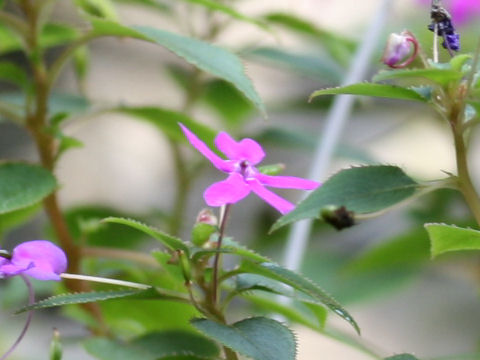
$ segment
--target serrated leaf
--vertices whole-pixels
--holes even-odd
[[[417,358],[412,355],[408,354],[400,354],[390,357],[384,359],[387,360],[418,360]]]
[[[404,173],[400,168],[394,166],[379,165],[373,166],[356,167],[340,171],[327,180],[324,184],[314,191],[292,211],[279,219],[272,227],[272,231],[296,221],[309,218],[320,218],[322,209],[330,206],[340,207],[345,206],[347,210],[362,214],[376,212],[387,208],[402,201],[415,194],[416,190],[420,185]]]
[[[461,228],[454,225],[438,224],[425,224],[425,227],[429,235],[431,242],[431,255],[434,257],[447,252],[467,250],[480,250],[480,231],[472,229]]]
[[[274,320],[262,317],[255,317],[237,322],[232,325],[226,325],[206,319],[192,319],[191,324],[207,336],[219,342],[237,352],[255,360],[295,360],[296,354],[296,344],[294,335],[289,329],[280,323]]]
[[[143,232],[149,235],[158,240],[165,246],[173,251],[178,250],[182,250],[188,254],[189,250],[185,243],[181,239],[167,234],[163,232],[152,227],[135,220],[115,217],[109,217],[103,220],[104,222],[122,224],[138,230]]]
[[[35,204],[39,202],[52,193],[56,189],[57,185],[55,177],[47,170],[40,166],[32,165],[24,163],[0,163],[0,214],[2,214],[22,209]]]
[[[430,81],[438,84],[442,86],[445,86],[454,81],[459,81],[462,77],[462,73],[454,70],[446,69],[437,69],[431,68],[429,69],[403,69],[383,71],[377,74],[373,77],[372,81],[376,82],[380,81],[396,79],[426,79]]]
[[[205,360],[218,358],[219,350],[215,343],[212,342],[203,336],[185,331],[173,330],[171,331],[153,332],[145,334],[126,343],[117,341],[99,338],[88,340],[84,343],[86,350],[92,355],[101,360],[131,360],[135,359],[142,360],[181,359],[201,359]]]
[[[318,96],[325,95],[332,95],[345,94],[367,96],[385,98],[426,102],[427,100],[417,92],[411,89],[393,85],[369,83],[359,83],[340,87],[323,89],[315,91],[310,97],[310,100]]]
[[[157,107],[121,107],[111,110],[113,111],[136,117],[137,118],[152,124],[172,140],[178,142],[187,142],[186,138],[178,124],[178,123],[182,123],[197,135],[201,139],[211,147],[214,147],[214,140],[218,132],[207,126],[195,121],[182,113]]]
[[[332,297],[311,280],[299,274],[274,263],[261,263],[243,262],[240,268],[244,272],[256,274],[275,280],[290,286],[294,289],[299,291],[311,297],[326,306],[353,326],[358,333],[361,333],[358,325],[351,315]]]
[[[91,21],[93,28],[92,35],[99,36],[115,36],[132,37],[161,45],[195,66],[204,71],[229,82],[236,86],[260,111],[265,117],[266,111],[263,102],[257,93],[251,81],[247,76],[241,60],[234,54],[220,47],[198,40],[155,28],[144,26],[127,27],[117,23],[100,19],[92,18]]]
[[[110,291],[92,292],[68,294],[53,296],[30,305],[23,307],[16,311],[16,314],[31,310],[35,310],[66,305],[87,303],[103,301],[111,299],[116,299],[128,297],[136,295],[141,295],[142,293],[146,293],[150,290],[123,290],[119,291]]]

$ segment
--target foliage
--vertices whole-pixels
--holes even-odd
[[[434,272],[445,257],[455,264],[464,260],[463,253],[480,250],[480,199],[472,178],[475,152],[469,151],[480,119],[480,44],[475,53],[454,53],[459,37],[447,13],[434,7],[431,26],[452,58],[440,63],[436,41],[432,57],[411,32],[400,48],[388,46],[389,56],[402,55],[366,82],[346,83],[344,77],[355,53],[365,51],[355,41],[292,13],[269,11],[263,14],[249,14],[238,1],[210,0],[74,0],[68,24],[57,20],[56,1],[0,0],[0,83],[0,126],[28,133],[37,152],[34,163],[18,160],[16,154],[0,162],[0,236],[0,278],[10,281],[1,294],[5,307],[17,306],[17,313],[28,313],[25,328],[5,357],[13,351],[28,329],[33,311],[61,307],[65,315],[86,326],[90,334],[82,342],[87,352],[96,359],[237,360],[244,357],[256,360],[294,360],[297,355],[297,339],[290,327],[305,326],[379,360],[418,360],[413,354],[379,355],[358,338],[362,325],[346,305],[391,291],[417,276],[428,263]],[[343,167],[326,179],[306,179],[280,175],[286,165],[277,161],[256,167],[266,154],[256,139],[280,150],[271,156],[310,160],[312,168],[319,166],[312,149],[323,147],[312,129],[319,126],[316,120],[304,128],[296,113],[306,106],[306,87],[295,92],[294,81],[299,75],[324,87],[311,93],[309,108],[315,118],[328,118],[325,132],[330,133],[338,100],[320,102],[324,96],[359,96],[355,111],[363,111],[364,97],[376,98],[393,112],[430,107],[452,135],[457,173],[443,172],[442,178],[424,179],[403,164],[383,164],[357,144],[344,143],[325,157],[337,155],[355,165]],[[172,206],[141,213],[113,208],[110,204],[88,204],[62,209],[57,192],[63,187],[59,163],[73,161],[67,154],[89,144],[71,135],[70,127],[90,118],[95,129],[97,116],[117,114],[142,123],[165,138],[174,169],[172,175]],[[158,63],[174,84],[159,84],[159,104],[105,103],[89,95],[90,69],[97,59],[93,41],[105,37],[138,41],[173,54],[175,65],[159,58]],[[277,251],[287,236],[286,226],[311,220],[316,242],[308,252],[302,271],[283,266]],[[273,119],[256,125],[249,123],[257,117],[267,118],[267,109],[254,71],[249,74],[247,64],[254,62],[272,68],[293,80],[285,83],[289,96],[277,106],[268,103]],[[59,245],[57,257],[65,253],[70,263],[59,269],[43,254],[34,251],[17,231],[43,210],[49,221],[44,235]],[[244,229],[244,239],[232,239],[227,223],[244,224],[231,209],[252,191],[283,214],[277,220],[259,206],[247,214],[258,218],[258,229]],[[206,162],[188,153],[188,142],[229,178],[209,186],[203,196],[209,205],[220,208],[217,217],[213,212],[192,208],[188,198],[201,198],[196,192]],[[378,242],[365,248],[359,244],[366,236],[359,225],[390,212],[400,224],[400,210],[413,204],[407,223],[398,234],[387,227]],[[287,38],[301,45],[295,49],[280,41],[267,44],[252,36],[245,44],[229,40],[229,26],[254,31],[272,40]],[[130,8],[151,12],[172,26],[127,25],[123,18]],[[269,187],[311,190],[297,205],[270,191]],[[32,285],[26,276],[36,271],[54,274],[59,286]],[[77,83],[78,93],[65,93],[58,81],[68,70]],[[62,360],[61,333],[55,331],[49,356]],[[24,281],[29,293],[28,304],[17,305],[23,294],[11,276]],[[357,240],[355,248],[332,234],[332,226]],[[351,327],[341,331],[332,326],[329,316],[332,312]],[[291,116],[291,125],[277,124],[278,111]],[[176,93],[179,101],[165,104],[163,92]],[[186,225],[191,211],[200,212],[194,224]],[[42,300],[34,301],[34,287],[42,293]],[[332,116],[323,116],[333,102]],[[23,243],[9,251],[11,241]],[[457,256],[437,256],[461,251]],[[274,248],[268,257],[262,252]],[[46,248],[51,242],[39,241]]]

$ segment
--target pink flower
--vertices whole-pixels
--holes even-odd
[[[472,20],[477,16],[480,16],[480,0],[445,0],[443,2],[447,10],[451,13],[453,22],[456,25],[462,25]],[[416,0],[426,5],[430,5],[432,0]]]
[[[0,257],[0,277],[9,277],[21,274],[24,274],[39,280],[61,280],[60,274],[66,271],[67,267],[67,259],[65,253],[59,247],[48,241],[42,240],[36,240],[21,243],[12,250],[12,256]]]
[[[320,184],[314,181],[288,176],[271,176],[260,173],[255,166],[263,160],[265,154],[261,146],[253,140],[247,138],[237,142],[226,132],[220,132],[215,139],[215,145],[229,160],[223,159],[217,155],[203,142],[187,128],[183,124],[179,124],[190,143],[219,170],[229,174],[227,179],[213,184],[204,191],[204,199],[209,206],[216,207],[238,202],[253,192],[281,213],[285,214],[294,209],[295,205],[277,195],[266,188],[266,186],[280,188],[311,190],[317,188]]]
[[[393,33],[389,35],[382,59],[383,63],[393,68],[403,68],[407,66],[416,58],[418,51],[418,43],[414,36],[408,31],[404,31],[399,34]]]

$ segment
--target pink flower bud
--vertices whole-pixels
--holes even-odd
[[[414,36],[408,31],[404,31],[399,34],[393,33],[389,36],[382,59],[383,63],[392,68],[403,68],[407,66],[416,58],[418,51],[418,42]]]
[[[197,216],[196,221],[196,223],[202,223],[207,224],[213,226],[217,226],[218,224],[218,220],[217,218],[210,209],[202,209]]]

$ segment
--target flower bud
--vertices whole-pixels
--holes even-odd
[[[52,341],[50,347],[50,360],[61,360],[62,358],[62,345],[60,341],[60,334],[58,330],[54,328],[53,332],[53,336]]]
[[[193,243],[198,246],[202,246],[209,240],[211,235],[218,231],[218,221],[216,216],[208,209],[203,209],[198,215],[194,226],[192,230],[192,234],[191,238]]]
[[[196,221],[196,223],[203,223],[208,224],[213,226],[217,226],[218,224],[218,220],[217,218],[210,209],[202,209],[197,216]]]
[[[404,31],[399,34],[393,33],[389,35],[382,59],[383,63],[392,68],[403,68],[407,66],[416,58],[418,51],[418,42],[415,37],[409,31]]]

